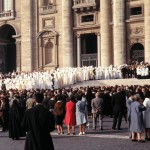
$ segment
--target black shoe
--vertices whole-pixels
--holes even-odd
[[[139,143],[144,143],[146,141],[144,140],[138,140]]]
[[[135,142],[137,141],[137,139],[133,139],[130,141]]]
[[[115,127],[112,127],[112,130],[115,130]]]
[[[118,128],[118,130],[123,130],[120,128]]]
[[[145,138],[146,141],[150,141],[150,138]]]

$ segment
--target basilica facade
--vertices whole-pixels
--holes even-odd
[[[15,70],[18,71],[27,71],[40,70],[53,69],[57,67],[77,67],[93,65],[94,66],[108,66],[112,64],[116,66],[121,65],[133,60],[140,62],[142,61],[150,63],[150,0],[0,0],[0,72],[7,72]]]

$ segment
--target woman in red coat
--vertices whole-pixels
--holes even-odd
[[[68,127],[68,131],[67,135],[70,135],[70,130],[72,126],[72,134],[75,135],[75,131],[76,119],[75,110],[76,106],[75,101],[75,97],[73,95],[70,97],[70,101],[66,103],[66,113],[64,122],[67,126]]]

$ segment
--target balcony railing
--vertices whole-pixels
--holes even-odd
[[[97,66],[97,54],[93,53],[95,54],[82,54],[81,57],[81,65],[84,66],[95,66],[93,67]]]
[[[49,6],[44,6],[40,7],[40,14],[44,14],[55,13],[56,11],[56,5],[47,5]]]
[[[14,12],[10,11],[3,11],[5,12],[0,12],[0,20],[6,20],[14,18]]]
[[[86,8],[93,7],[95,8],[96,6],[96,0],[73,0],[74,4],[73,5],[73,9],[84,8],[85,8],[88,7]]]

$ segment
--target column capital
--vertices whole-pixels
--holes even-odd
[[[81,37],[81,33],[77,33],[76,31],[75,36],[75,37],[80,38]]]
[[[96,32],[95,35],[100,36],[100,32]]]

